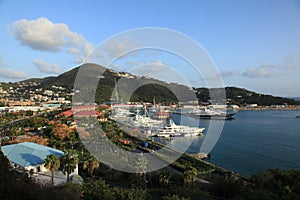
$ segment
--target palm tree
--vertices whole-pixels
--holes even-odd
[[[131,187],[137,188],[141,188],[145,187],[145,182],[144,177],[139,174],[135,173],[137,174],[132,174],[129,178],[129,180]]]
[[[135,160],[135,165],[137,172],[138,173],[142,176],[144,173],[146,169],[148,162],[147,158],[143,155],[143,153],[139,154],[136,161]]]
[[[69,176],[77,167],[78,162],[79,160],[78,155],[75,151],[70,149],[70,150],[67,151],[64,156],[61,157],[61,167],[64,174],[67,174],[67,181],[69,181]]]
[[[144,176],[144,188],[146,188],[146,182],[147,184],[146,175],[146,169],[148,164],[148,160],[147,159],[143,154],[142,152],[141,154],[139,154],[135,163],[135,165],[137,172],[141,177]]]
[[[170,172],[166,170],[163,170],[160,175],[160,177],[159,182],[164,185],[165,185],[166,189],[169,183],[169,180],[171,176]]]
[[[91,177],[92,175],[93,177],[93,173],[94,169],[100,168],[99,167],[100,163],[99,162],[93,155],[89,155],[85,161],[84,161],[83,165],[83,169],[87,169],[87,170]]]
[[[188,166],[184,172],[184,177],[185,175],[184,180],[185,184],[189,184],[194,183],[198,174],[198,170],[196,168],[192,166]]]
[[[54,173],[58,168],[59,170],[60,165],[60,161],[58,157],[56,155],[52,154],[51,154],[46,157],[44,167],[45,167],[51,171],[51,182],[53,186],[54,184]]]

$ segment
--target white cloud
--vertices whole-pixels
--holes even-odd
[[[75,47],[71,47],[68,51],[69,53],[74,54],[80,55],[78,54],[80,54],[80,50],[79,49]]]
[[[55,64],[51,64],[39,59],[36,59],[33,61],[35,65],[36,65],[40,72],[49,73],[58,74],[62,73],[62,69],[58,66],[60,65]]]
[[[288,55],[283,57],[282,60],[285,64],[290,64],[299,63],[300,59],[300,54],[298,53],[299,54],[294,54]]]
[[[242,75],[249,78],[268,77],[272,77],[281,75],[287,73],[285,72],[289,72],[296,71],[300,66],[299,64],[287,64],[285,63],[280,65],[278,64],[263,64],[258,67],[254,67],[248,68],[242,73]]]
[[[201,77],[203,80],[217,80],[229,78],[240,75],[242,74],[237,70],[225,70],[227,71],[222,71],[217,73],[211,74],[212,75],[208,77],[204,77],[206,78],[204,79]],[[193,82],[196,82],[196,80],[193,80]]]
[[[157,60],[153,61],[144,62],[140,61],[134,61],[128,62],[125,64],[130,65],[133,67],[128,72],[138,76],[145,76],[154,78],[160,80],[177,83],[187,83],[187,80],[185,80],[184,75],[179,72],[175,69],[165,64],[160,60]]]
[[[1,56],[0,57],[0,77],[6,79],[22,79],[29,78],[29,75],[24,72],[23,71],[9,68],[4,62]]]
[[[158,61],[154,61],[153,64],[160,65],[164,65],[161,60],[156,60]]]
[[[112,70],[119,71],[120,71],[120,72],[125,70],[124,67],[123,67],[118,64],[113,64],[110,66]]]
[[[281,68],[280,69],[286,72],[289,72],[297,70],[300,66],[300,65],[295,64],[291,64],[289,65],[281,66]]]
[[[10,68],[4,67],[0,67],[0,77],[4,78],[17,79],[24,79],[29,77],[26,73],[20,70],[15,70]]]
[[[222,71],[221,74],[222,79],[223,78],[227,78],[235,76],[240,75],[240,72],[237,70],[230,70],[226,71]]]
[[[93,46],[90,42],[86,41],[84,37],[76,32],[72,32],[66,24],[60,23],[55,23],[44,17],[42,17],[35,20],[22,19],[14,22],[9,27],[12,32],[14,37],[23,45],[36,50],[44,51],[57,52],[67,48],[69,49],[69,53],[76,54],[80,53],[86,56],[93,50]],[[77,49],[77,51],[74,50]]]
[[[138,61],[128,61],[124,63],[126,64],[125,65],[129,67],[134,67],[138,66],[142,64],[142,62]]]
[[[266,77],[272,77],[278,75],[278,65],[268,64],[263,64],[258,67],[254,68],[254,67],[247,68],[242,74],[244,76],[249,78]]]
[[[243,76],[251,79],[254,78],[262,78],[275,77],[288,74],[290,72],[296,72],[300,67],[300,57],[295,55],[290,55],[292,56],[287,56],[282,58],[282,62],[274,64],[270,64],[266,63],[261,64],[257,67],[250,67],[243,70],[232,70],[224,71],[220,72],[221,77],[225,79],[225,78],[229,78],[235,76]],[[217,77],[217,75],[213,76],[212,77],[212,78]]]
[[[131,51],[137,48],[137,44],[134,43],[131,39],[127,37],[127,38],[120,39],[122,38],[116,38],[111,40],[104,46],[104,50],[107,52],[109,56],[113,58],[121,56],[123,53]],[[134,53],[131,53],[131,55],[134,55]]]
[[[151,61],[146,61],[148,62],[140,61],[133,60],[125,62],[125,66],[126,65],[130,67],[136,67],[146,65],[166,65],[164,64],[163,64],[161,60]],[[155,68],[151,69],[155,71]]]

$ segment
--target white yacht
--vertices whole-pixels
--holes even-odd
[[[216,110],[208,108],[204,108],[206,109],[193,110],[187,113],[189,116],[194,117],[199,117],[201,119],[232,119],[234,114],[236,113],[228,113],[224,111]]]
[[[135,114],[126,109],[122,109],[118,108],[119,109],[114,109],[111,114],[110,117],[112,119],[118,122],[123,122],[129,120],[127,119]]]
[[[154,136],[163,137],[169,137],[188,136],[195,136],[202,135],[202,132],[206,129],[204,128],[192,127],[180,125],[176,125],[172,119],[168,119],[169,123],[167,125],[160,129],[158,131]]]
[[[158,120],[152,119],[149,117],[145,115],[141,115],[138,113],[130,120],[129,124],[136,127],[161,127],[163,123],[163,121],[162,120]]]

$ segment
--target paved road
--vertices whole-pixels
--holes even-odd
[[[17,119],[13,121],[0,125],[1,128],[6,126],[9,125],[20,122],[21,121],[31,118],[28,116],[20,119]]]

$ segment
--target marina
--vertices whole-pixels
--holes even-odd
[[[205,128],[197,127],[193,127],[184,125],[176,124],[170,116],[166,117],[163,117],[163,119],[158,119],[152,116],[158,111],[153,112],[151,117],[146,108],[145,108],[142,114],[138,109],[135,114],[125,109],[121,109],[113,110],[110,118],[121,124],[125,125],[131,128],[138,128],[142,132],[146,133],[149,137],[175,137],[196,136],[201,136]]]

